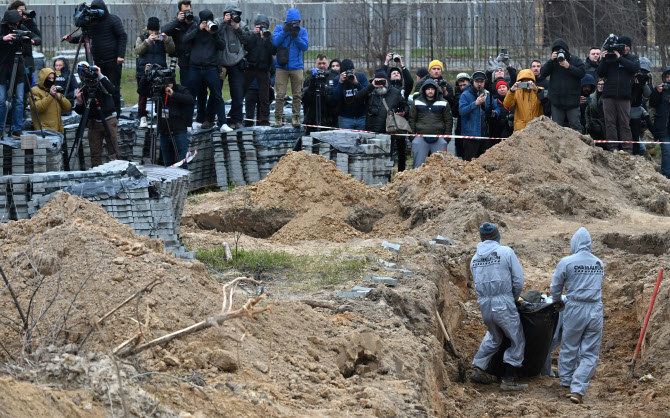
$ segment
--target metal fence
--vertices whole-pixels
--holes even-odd
[[[411,24],[411,68],[425,66],[433,59],[440,59],[451,71],[483,69],[489,56],[496,56],[501,48],[507,48],[514,64],[519,68],[528,67],[533,59],[546,60],[549,54],[549,48],[543,40],[542,26],[533,19],[510,16],[457,16],[435,17],[420,13],[410,18],[400,13],[396,13],[383,20],[372,15],[323,18],[305,18],[302,23],[309,33],[310,47],[305,54],[305,61],[310,62],[320,53],[324,53],[330,58],[352,58],[357,68],[370,71],[381,64],[386,53],[393,51],[405,55],[406,24]],[[43,44],[36,49],[45,54],[47,61],[65,50],[74,50],[77,46],[60,41],[62,37],[75,29],[70,16],[58,16],[38,15],[36,21],[42,32]],[[128,36],[125,68],[135,68],[134,44],[137,38],[144,30],[146,19],[137,16],[121,18]],[[648,57],[657,69],[663,66],[657,46],[635,44],[634,51],[637,55]],[[571,52],[585,59],[591,44],[571,46]],[[271,18],[271,27],[282,22],[275,18]],[[247,19],[248,26],[254,24]]]

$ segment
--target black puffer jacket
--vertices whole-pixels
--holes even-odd
[[[3,41],[2,38],[11,32],[7,24],[15,24],[23,19],[17,10],[6,11],[1,22],[0,35],[0,83],[7,83],[8,79],[11,78],[14,54],[18,51],[23,51],[22,43],[25,45],[26,41],[21,42],[17,40],[10,42]],[[17,78],[19,82],[24,81],[25,68],[21,64],[17,71]],[[41,38],[37,34],[31,33],[30,38],[36,42],[41,42]],[[17,29],[25,30],[29,29],[21,23]]]
[[[192,109],[195,103],[195,99],[186,87],[175,84],[173,86],[173,94],[167,97],[167,104],[165,104],[165,94],[159,102],[157,111],[159,124],[158,125],[158,132],[161,134],[176,134],[186,132],[191,123],[191,118],[188,116]],[[168,118],[163,117],[163,108],[167,106],[167,112]]]
[[[274,66],[273,55],[276,55],[276,48],[273,43],[271,32],[268,37],[264,39],[262,32],[257,34],[252,33],[247,43],[246,47],[248,51],[246,57],[250,69],[252,70],[269,71],[270,67]],[[269,26],[270,22],[267,16],[263,14],[259,14],[255,20],[255,26],[264,23]]]
[[[91,8],[104,10],[104,14],[100,21],[90,26],[91,44],[91,50],[94,62],[98,65],[114,62],[119,58],[125,58],[126,47],[127,43],[127,36],[121,20],[118,16],[109,13],[107,6],[103,0],[93,0],[91,4]],[[71,39],[70,43],[78,43],[81,36],[76,36]]]
[[[585,68],[586,74],[590,74],[597,82],[598,79],[598,75],[597,71],[599,64],[599,60],[598,62],[594,62],[587,58],[585,62]]]
[[[178,64],[180,68],[184,68],[188,67],[190,51],[184,44],[183,38],[190,27],[195,26],[197,27],[200,23],[199,17],[193,14],[193,22],[189,25],[185,20],[181,22],[176,18],[162,27],[161,32],[173,38],[176,48],[175,54],[174,55],[178,57]]]
[[[356,100],[367,105],[366,124],[366,130],[382,133],[386,133],[386,119],[388,113],[382,99],[384,99],[389,109],[395,112],[404,112],[407,116],[408,110],[408,106],[402,95],[401,91],[394,87],[388,87],[387,93],[383,96],[376,93],[375,86],[371,83],[356,94]],[[387,86],[389,85],[387,79]]]
[[[189,67],[206,68],[219,67],[219,56],[218,52],[225,48],[225,43],[218,32],[211,34],[205,30],[201,30],[198,25],[191,25],[184,36],[183,41],[185,48],[190,51]],[[200,22],[204,21],[213,20],[213,14],[209,9],[205,9],[199,12]]]
[[[603,98],[631,99],[632,87],[634,74],[640,71],[640,64],[637,56],[631,53],[620,56],[615,62],[609,63],[606,59],[602,59],[598,68],[598,76],[606,78],[603,90]]]
[[[570,109],[579,107],[580,103],[581,89],[581,79],[586,75],[584,64],[582,60],[576,56],[569,53],[568,44],[560,38],[555,40],[552,46],[552,52],[562,49],[565,50],[566,60],[569,64],[569,68],[565,69],[555,60],[549,59],[542,67],[540,77],[545,78],[550,77],[549,82],[549,98],[551,105],[561,109]]]
[[[74,91],[77,85],[76,80],[70,71],[69,64],[66,58],[61,57],[57,57],[53,60],[59,60],[63,61],[64,66],[60,73],[60,75],[56,75],[55,80],[55,85],[62,87],[65,90],[68,86],[68,79],[71,79],[68,90],[65,93],[66,98],[72,102],[74,99]]]

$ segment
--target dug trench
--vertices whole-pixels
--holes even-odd
[[[442,153],[431,156],[421,168],[399,174],[383,189],[372,188],[344,174],[325,158],[301,153],[288,153],[265,180],[246,188],[188,196],[181,233],[185,242],[206,263],[213,261],[223,242],[236,243],[253,263],[219,263],[213,273],[201,261],[184,262],[164,253],[159,242],[138,236],[90,202],[61,193],[31,220],[10,223],[0,231],[0,264],[14,283],[19,302],[27,307],[31,298],[40,307],[28,351],[15,305],[5,290],[1,298],[0,358],[4,365],[0,403],[10,415],[18,415],[31,402],[56,416],[101,416],[125,407],[136,416],[414,416],[663,416],[670,407],[669,286],[661,287],[634,380],[624,381],[659,267],[666,265],[670,257],[658,249],[670,228],[666,205],[670,185],[647,160],[595,149],[589,139],[541,118],[469,164]],[[527,379],[530,389],[520,394],[500,394],[496,385],[484,386],[461,380],[474,355],[485,333],[468,268],[478,240],[477,227],[485,220],[500,224],[503,244],[513,247],[524,269],[526,288],[548,292],[554,266],[570,252],[570,237],[582,225],[593,234],[593,252],[605,262],[606,277],[603,287],[605,323],[600,363],[582,406],[567,402],[557,380],[543,376]],[[255,275],[258,261],[264,266],[260,274],[266,296],[257,306],[272,308],[251,318],[237,318],[123,359],[108,353],[141,330],[144,341],[172,333],[221,312],[221,285],[239,275]],[[161,283],[109,317],[96,331],[90,323],[157,278]],[[445,345],[436,312],[440,314],[463,361],[459,361]],[[245,285],[233,298],[234,308],[256,294],[257,287]],[[365,297],[344,298],[339,294],[357,285],[372,288]],[[398,279],[395,287],[364,281],[370,275]],[[450,237],[454,245],[430,244],[437,234]],[[384,240],[401,246],[398,254],[381,247]],[[655,380],[642,383],[636,378],[650,373]]]

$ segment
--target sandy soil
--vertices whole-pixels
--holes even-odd
[[[634,380],[625,379],[659,268],[668,265],[670,184],[648,160],[594,148],[591,140],[541,118],[470,164],[444,154],[432,155],[421,168],[399,174],[381,191],[357,182],[320,156],[289,152],[265,180],[245,188],[188,197],[181,232],[190,248],[213,248],[237,240],[241,247],[309,256],[340,249],[344,258],[354,251],[370,260],[367,273],[398,278],[398,287],[375,286],[366,298],[342,299],[337,292],[368,284],[359,277],[344,277],[338,284],[296,293],[271,272],[262,273],[267,298],[259,303],[272,309],[253,319],[243,317],[123,359],[108,354],[142,327],[144,341],[168,334],[221,312],[221,280],[198,262],[183,262],[165,253],[159,242],[135,235],[96,205],[63,192],[33,219],[6,224],[0,232],[0,262],[26,315],[30,339],[7,288],[0,291],[0,369],[6,376],[0,379],[0,416],[91,416],[121,414],[122,408],[137,416],[428,416],[666,416],[670,405],[670,284],[662,283]],[[571,405],[555,378],[528,378],[529,391],[503,396],[496,387],[460,381],[485,332],[477,307],[468,266],[478,239],[476,228],[485,220],[500,224],[503,243],[514,248],[524,269],[527,289],[548,290],[555,264],[570,252],[569,238],[582,225],[593,234],[593,252],[605,262],[606,278],[603,287],[605,325],[600,363],[583,405]],[[444,347],[435,312],[441,315],[464,359],[461,363]],[[154,280],[159,283],[97,325],[92,323]],[[427,242],[438,233],[453,238],[454,246],[432,245]],[[397,256],[380,247],[384,239],[402,246]],[[332,308],[312,308],[300,300],[316,299],[330,303]],[[234,305],[241,306],[249,295],[238,290]],[[392,269],[378,262],[379,257],[398,264]],[[652,373],[654,382],[639,382],[639,376]]]

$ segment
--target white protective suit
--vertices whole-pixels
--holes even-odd
[[[551,291],[553,297],[561,296],[564,286],[566,291],[566,306],[563,315],[563,330],[558,365],[558,370],[562,386],[570,386],[571,393],[586,394],[590,380],[595,372],[599,357],[603,326],[603,305],[601,299],[601,287],[604,274],[604,264],[591,253],[591,237],[588,231],[582,227],[572,236],[571,247],[574,254],[564,258],[559,263],[552,278]]]
[[[519,298],[524,285],[523,270],[513,250],[493,240],[487,240],[477,245],[477,251],[470,264],[479,306],[483,320],[488,330],[473,361],[473,365],[485,371],[492,357],[497,351],[505,336],[510,339],[511,345],[504,353],[503,362],[515,367],[521,367],[524,357],[525,339],[517,308],[514,302]]]

